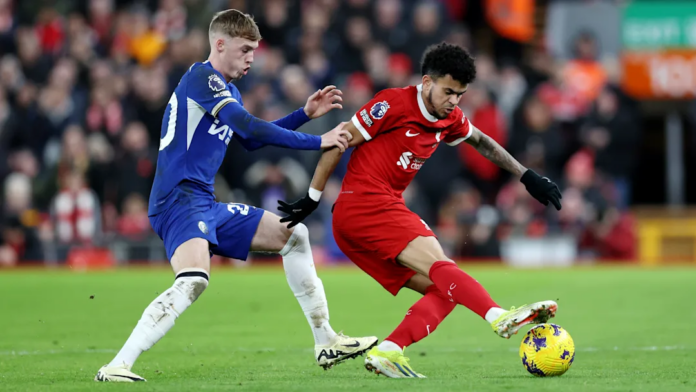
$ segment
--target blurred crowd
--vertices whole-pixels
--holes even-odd
[[[562,187],[564,208],[559,214],[528,197],[524,187],[464,143],[456,148],[441,146],[404,195],[409,207],[429,222],[452,257],[497,258],[501,242],[512,235],[539,237],[562,233],[576,237],[581,254],[594,258],[632,259],[635,251],[635,235],[631,215],[626,212],[641,133],[635,105],[617,86],[616,60],[598,58],[596,38],[590,33],[580,33],[572,43],[575,57],[562,63],[528,38],[504,36],[483,17],[492,1],[424,0],[155,0],[145,1],[99,0],[26,1],[0,0],[0,218],[0,265],[45,259],[46,244],[77,246],[103,246],[116,237],[136,241],[153,236],[147,216],[147,201],[155,169],[162,116],[171,93],[190,64],[208,58],[207,25],[215,11],[234,7],[254,15],[263,37],[250,74],[237,83],[248,111],[261,118],[272,121],[303,105],[312,92],[331,83],[344,90],[344,107],[304,126],[301,131],[318,135],[347,119],[380,89],[420,83],[419,57],[427,46],[444,40],[464,46],[476,56],[478,76],[460,103],[465,114],[477,126],[514,154],[522,163],[553,179]],[[277,200],[298,198],[306,192],[318,154],[267,148],[249,154],[232,142],[215,184],[219,201],[249,203],[275,212]],[[326,192],[325,201],[309,223],[315,245],[323,246],[330,259],[343,259],[331,236],[330,205],[336,196],[349,154],[345,156]]]

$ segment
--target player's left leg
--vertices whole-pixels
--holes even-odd
[[[448,297],[441,292],[429,279],[419,274],[415,274],[404,286],[422,294],[424,296],[416,302],[407,312],[403,320],[395,330],[384,340],[380,343],[378,347],[383,350],[390,351],[394,349],[402,350],[411,345],[421,340],[435,331],[439,325],[452,311],[456,306],[455,302],[450,301]]]
[[[378,340],[375,336],[356,338],[348,337],[341,334],[336,334],[329,323],[329,314],[328,305],[322,281],[317,275],[310,246],[308,230],[304,224],[300,224],[289,230],[285,224],[280,223],[280,217],[265,210],[251,243],[251,251],[279,253],[283,259],[283,264],[288,283],[299,303],[311,327],[315,341],[315,358],[318,364],[326,369],[346,360],[361,355],[376,344]]]
[[[425,378],[425,376],[414,371],[404,353],[405,348],[421,340],[435,331],[438,326],[452,311],[457,306],[434,285],[432,281],[423,275],[416,274],[407,281],[404,286],[424,295],[407,312],[405,317],[396,329],[376,347],[369,351],[365,363],[366,368],[370,371],[392,378]]]
[[[95,381],[122,382],[145,381],[143,377],[133,373],[131,368],[142,353],[150,349],[172,329],[176,321],[184,312],[187,308],[193,304],[208,286],[210,267],[209,243],[205,238],[192,238],[177,246],[170,260],[175,276],[174,284],[163,292],[148,305],[126,342],[111,362],[100,369],[95,377]]]

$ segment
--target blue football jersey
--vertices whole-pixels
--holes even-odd
[[[149,201],[149,215],[156,215],[177,200],[180,191],[192,194],[199,203],[214,202],[214,178],[222,163],[229,143],[233,136],[233,130],[223,124],[216,118],[221,109],[227,104],[242,105],[241,94],[233,84],[227,84],[222,75],[207,62],[193,64],[180,81],[169,101],[163,117],[156,174]]]

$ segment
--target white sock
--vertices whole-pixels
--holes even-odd
[[[382,351],[393,351],[404,352],[402,351],[404,350],[395,343],[387,340],[383,340],[378,346],[378,349]]]
[[[508,311],[502,308],[494,307],[490,309],[489,309],[485,316],[485,320],[490,323],[492,323],[500,317],[503,313],[507,312]]]
[[[173,327],[176,319],[198,298],[208,285],[208,274],[204,269],[193,268],[182,270],[177,276],[173,285],[161,294],[148,306],[125,344],[108,366],[121,366],[125,365],[130,369],[142,352],[147,351]]]
[[[283,264],[289,286],[296,297],[311,327],[316,345],[329,345],[337,335],[329,323],[329,316],[328,305],[322,282],[317,275],[312,256],[307,227],[303,224],[298,224],[294,229],[293,233],[280,253],[283,259]]]

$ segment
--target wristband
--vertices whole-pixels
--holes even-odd
[[[323,192],[310,187],[308,191],[308,194],[310,198],[316,202],[320,202],[319,201]]]

